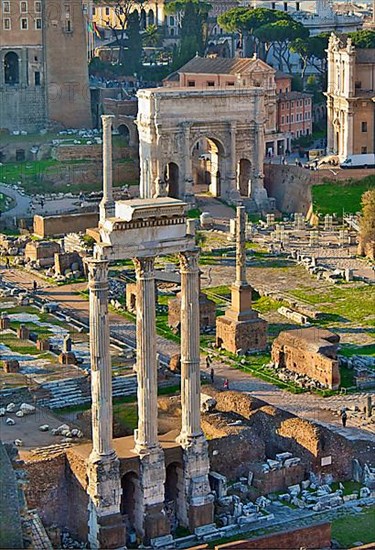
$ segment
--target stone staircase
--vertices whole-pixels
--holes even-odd
[[[42,383],[37,394],[37,405],[47,407],[52,409],[56,409],[87,404],[91,403],[91,391],[89,377],[79,377],[75,378],[64,379],[52,382]],[[135,395],[137,391],[137,383],[135,375],[115,376],[112,381],[113,389],[112,393],[113,397],[121,397]]]

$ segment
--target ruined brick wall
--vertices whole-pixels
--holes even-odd
[[[27,473],[28,483],[25,489],[25,494],[29,509],[36,508],[44,525],[48,526],[55,524],[61,527],[65,527],[66,520],[69,502],[67,498],[65,470],[66,472],[66,463],[65,454],[61,454],[50,458],[41,458],[40,460],[26,461],[24,466]]]
[[[99,219],[98,213],[94,212],[87,213],[71,214],[64,215],[48,216],[34,215],[34,234],[42,238],[61,235],[65,235],[68,233],[77,232],[75,233],[85,232],[88,227],[97,227]]]
[[[6,89],[5,87],[0,89],[0,128],[6,128],[12,131],[24,130],[30,133],[38,131],[46,127],[45,91],[45,87],[37,87],[29,88],[23,87],[19,88],[14,87]]]
[[[208,327],[214,327],[216,322],[216,305],[213,301],[208,299],[204,293],[200,293],[199,297],[200,329],[202,330]],[[180,322],[181,310],[181,297],[179,294],[177,297],[168,301],[168,322],[169,326],[173,327],[177,326]]]
[[[308,473],[305,465],[301,464],[297,464],[292,466],[269,471],[266,473],[262,472],[260,465],[255,465],[255,467],[250,469],[254,472],[253,485],[254,487],[259,490],[259,494],[265,495],[279,491],[283,491],[287,489],[287,487],[299,483],[308,477]]]
[[[87,159],[101,162],[103,155],[103,147],[99,144],[94,144],[90,145],[66,145],[55,147],[52,151],[52,158],[61,161],[67,161]],[[133,147],[113,147],[113,160],[128,159],[138,160],[138,150]]]
[[[277,365],[284,367],[293,372],[299,373],[319,382],[330,389],[337,389],[340,384],[340,374],[338,361],[325,356],[321,353],[315,352],[311,350],[303,348],[298,340],[294,342],[292,337],[288,334],[281,333],[272,346],[272,361]]]
[[[44,243],[32,242],[27,243],[25,249],[25,258],[36,261],[41,259],[52,258],[54,254],[60,252],[60,245],[57,243],[52,241],[45,244]]]
[[[75,263],[78,264],[78,269],[82,271],[83,267],[82,259],[77,252],[67,252],[65,253],[56,253],[54,256],[54,268],[56,273],[60,274],[64,274],[65,270],[71,269],[71,265]]]
[[[284,532],[267,535],[244,541],[236,541],[216,546],[214,550],[229,550],[233,549],[244,550],[300,550],[301,548],[318,550],[329,549],[331,546],[331,523],[320,524]]]
[[[69,531],[80,540],[86,540],[88,533],[88,496],[86,492],[87,486],[87,468],[85,460],[77,453],[73,449],[67,451],[66,470],[67,498],[70,503],[74,503],[74,505],[68,507],[67,521],[69,526]]]
[[[242,476],[247,476],[251,468],[251,463],[263,461],[265,454],[265,446],[263,441],[253,432],[247,429],[243,429],[236,435],[229,435],[222,437],[208,440],[209,446],[210,466],[212,470],[224,475],[230,480],[235,480]]]

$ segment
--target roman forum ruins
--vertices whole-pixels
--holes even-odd
[[[209,464],[207,444],[200,425],[200,367],[199,344],[199,283],[198,250],[195,245],[193,226],[186,219],[186,204],[178,199],[165,197],[145,198],[129,201],[113,201],[111,175],[111,116],[103,116],[104,194],[100,207],[99,238],[95,247],[93,259],[88,260],[90,303],[90,332],[93,447],[88,463],[89,527],[89,540],[91,548],[121,548],[125,546],[125,529],[120,515],[121,485],[119,462],[112,443],[112,411],[111,364],[109,350],[108,285],[108,264],[111,260],[132,259],[136,269],[137,301],[137,336],[138,428],[135,432],[133,454],[137,457],[139,470],[134,513],[134,527],[139,537],[147,543],[156,538],[169,535],[169,528],[164,508],[166,471],[164,452],[158,439],[156,328],[154,263],[157,256],[178,253],[180,258],[182,305],[181,310],[181,391],[182,425],[176,444],[182,449],[182,468],[177,480],[178,488],[177,515],[181,524],[192,530],[198,526],[211,523],[213,519],[213,501],[208,480]]]

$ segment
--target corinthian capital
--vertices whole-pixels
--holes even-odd
[[[182,272],[199,272],[199,268],[198,263],[200,250],[197,248],[190,251],[183,252],[179,254],[180,262],[180,267]]]
[[[132,259],[135,267],[136,277],[138,279],[150,278],[154,277],[154,257],[147,257],[145,258],[138,258]]]
[[[93,290],[98,289],[102,289],[107,288],[108,284],[108,261],[102,260],[88,259],[86,263],[88,270],[88,274],[89,288]]]

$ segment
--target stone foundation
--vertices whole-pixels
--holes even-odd
[[[267,322],[257,316],[252,319],[241,321],[229,318],[225,315],[217,318],[216,325],[216,345],[225,349],[235,354],[241,351],[241,353],[265,350],[267,343]]]

